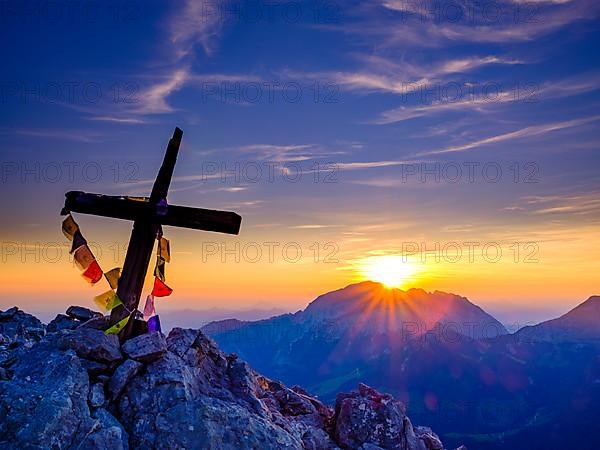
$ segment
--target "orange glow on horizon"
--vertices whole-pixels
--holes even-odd
[[[383,256],[374,256],[368,257],[360,261],[359,266],[361,275],[372,281],[381,282],[386,288],[399,288],[404,287],[408,282],[412,280],[417,271],[416,265],[402,256],[388,255]]]

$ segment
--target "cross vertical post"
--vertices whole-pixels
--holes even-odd
[[[153,252],[153,248],[161,225],[152,222],[152,216],[138,218],[134,222],[123,268],[117,291],[117,295],[124,303],[111,311],[111,324],[115,324],[128,315],[135,313],[139,305],[145,278]],[[151,206],[156,206],[161,200],[165,200],[167,195],[175,165],[183,133],[181,129],[176,128],[169,142],[164,159],[154,184],[150,197]],[[134,320],[130,320],[126,328],[122,333],[126,335],[130,335]]]

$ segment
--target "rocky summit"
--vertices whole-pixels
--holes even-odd
[[[15,308],[0,313],[0,448],[9,449],[355,449],[441,450],[444,446],[430,428],[413,426],[402,403],[361,383],[355,392],[339,394],[334,408],[327,406],[298,387],[289,387],[260,375],[233,354],[225,354],[199,330],[174,328],[167,337],[159,333],[141,335],[120,344],[116,336],[106,334],[97,328],[103,321],[99,314],[75,307],[46,326],[34,317]]]

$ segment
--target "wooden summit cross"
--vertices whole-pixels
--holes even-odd
[[[153,251],[154,244],[163,224],[173,226],[238,235],[241,223],[241,217],[233,212],[168,205],[166,199],[177,157],[183,133],[181,129],[176,128],[170,140],[161,166],[149,197],[144,197],[142,201],[122,196],[109,196],[73,191],[67,192],[62,216],[73,212],[135,221],[133,227],[121,276],[118,285],[117,294],[123,303],[112,310],[110,320],[112,326],[129,315],[134,315],[138,308],[145,278]],[[134,320],[130,319],[126,327],[121,332],[121,338],[125,339],[132,334]]]

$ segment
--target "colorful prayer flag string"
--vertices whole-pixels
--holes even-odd
[[[114,268],[104,273],[94,256],[73,217],[69,213],[62,223],[62,232],[72,242],[70,251],[73,255],[75,264],[82,272],[82,277],[94,286],[104,275],[111,289],[95,297],[94,302],[103,312],[109,312],[116,307],[123,304],[116,293],[122,268]],[[160,319],[155,309],[155,298],[169,296],[173,290],[166,283],[165,269],[166,263],[170,261],[170,242],[162,236],[162,230],[157,238],[157,259],[154,274],[155,278],[152,293],[148,295],[144,309],[144,318],[147,322],[149,331],[161,331]],[[106,334],[119,333],[127,324],[131,316],[131,311],[129,315],[105,331]]]
[[[94,301],[102,310],[109,311],[121,303],[114,291],[117,287],[121,269],[115,268],[106,273],[104,273],[88,245],[86,240],[83,236],[79,227],[72,216],[69,213],[62,223],[62,232],[72,242],[70,254],[73,254],[74,261],[77,266],[82,272],[82,277],[92,285],[96,284],[104,276],[112,289],[94,298]]]
[[[172,293],[172,289],[166,285],[165,267],[167,262],[170,262],[170,243],[167,239],[163,237],[161,232],[157,238],[157,254],[156,265],[154,271],[155,280],[151,294],[147,296],[146,303],[144,309],[144,318],[147,322],[149,332],[157,331],[161,331],[161,326],[159,316],[156,312],[155,305],[155,297],[167,297]]]

